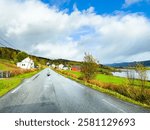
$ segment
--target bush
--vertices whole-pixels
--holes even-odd
[[[97,63],[96,59],[91,55],[86,53],[85,52],[84,61],[81,66],[81,71],[83,74],[83,78],[84,76],[83,80],[87,81],[93,79],[95,76],[98,70],[99,66]]]
[[[27,73],[35,71],[37,69],[29,69],[31,70],[23,69],[14,69],[16,70],[12,70],[11,73],[11,77],[17,76],[18,75]]]
[[[138,87],[128,86],[127,84],[121,85],[116,85],[109,83],[105,83],[95,80],[89,80],[88,83],[95,85],[99,87],[103,87],[102,88],[111,90],[119,93],[120,94],[124,95],[125,96],[133,99],[140,102],[145,103],[149,105],[150,105],[150,89],[145,89],[142,95],[141,94],[140,88]]]
[[[71,74],[71,73],[65,71],[57,70],[57,71],[62,73],[63,74],[74,78],[78,78],[75,74]]]

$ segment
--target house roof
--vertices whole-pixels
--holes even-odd
[[[33,62],[33,60],[28,57],[23,60],[20,62]]]

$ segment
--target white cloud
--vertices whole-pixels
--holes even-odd
[[[79,58],[78,53],[77,43],[76,42],[72,43],[73,42],[63,43],[51,43],[47,42],[49,43],[40,43],[35,46],[32,47],[37,51],[34,53],[37,53],[37,55],[43,55],[47,57],[55,56],[53,57],[51,58],[55,58],[60,59],[58,58],[73,59],[73,58],[77,59]]]
[[[98,15],[94,13],[94,8],[92,7],[87,10],[81,12],[77,9],[70,14],[65,13],[64,11],[60,11],[56,8],[51,8],[47,6],[41,2],[37,0],[27,0],[23,2],[16,0],[8,1],[10,0],[0,0],[0,19],[0,34],[2,34],[9,39],[14,42],[16,47],[25,50],[29,53],[45,57],[52,58],[63,58],[75,60],[82,60],[85,51],[93,54],[100,62],[104,63],[119,62],[129,60],[138,60],[145,59],[147,60],[150,56],[150,50],[149,46],[150,36],[150,23],[149,19],[141,15],[137,14],[117,14],[112,16],[110,15]]]
[[[125,0],[125,2],[123,6],[125,8],[130,6],[131,5],[144,1],[145,0]]]

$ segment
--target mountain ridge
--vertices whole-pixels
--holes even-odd
[[[150,60],[144,60],[146,61],[141,61],[127,62],[122,62],[118,63],[106,64],[105,65],[113,67],[123,67],[134,66],[139,63],[140,63],[147,67],[150,67]]]

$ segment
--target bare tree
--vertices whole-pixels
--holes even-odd
[[[136,65],[136,71],[138,75],[138,77],[140,81],[141,91],[141,93],[142,95],[145,88],[147,79],[147,74],[146,67],[142,64],[140,63]]]
[[[83,78],[88,81],[89,80],[93,78],[98,70],[99,66],[97,63],[96,59],[91,55],[86,53],[85,54],[83,63],[81,67],[81,71],[83,74]]]
[[[134,85],[135,77],[135,72],[132,70],[127,69],[126,74],[127,74],[127,78],[129,83],[129,85]]]

